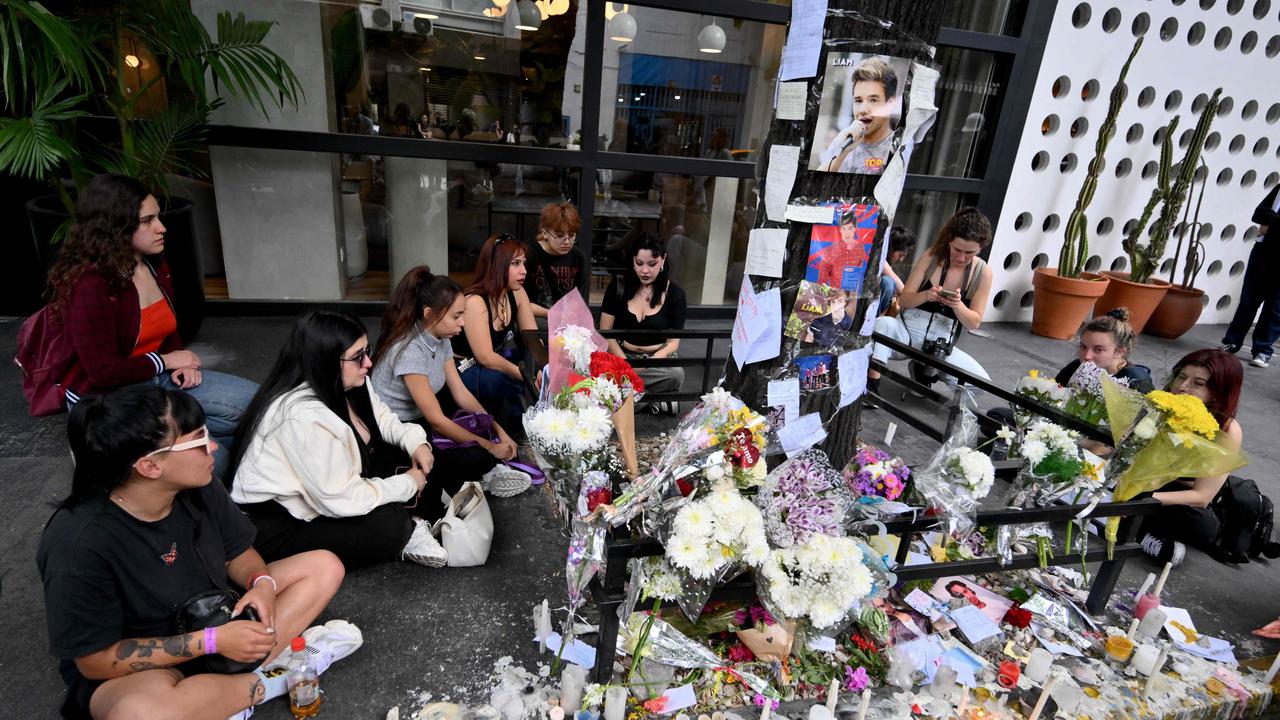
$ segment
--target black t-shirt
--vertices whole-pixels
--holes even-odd
[[[657,312],[639,321],[627,306],[629,299],[621,297],[621,290],[618,280],[614,277],[605,293],[601,307],[602,313],[608,314],[614,317],[614,330],[663,330],[684,328],[687,306],[685,294],[682,289],[669,281],[665,300]],[[667,339],[650,337],[635,337],[623,335],[622,340],[636,346],[651,346],[665,343]]]
[[[539,242],[534,242],[528,264],[528,280],[526,288],[532,302],[549,309],[554,303],[577,287],[585,302],[589,300],[589,278],[587,258],[581,249],[576,246],[572,247],[569,252],[563,255],[554,255],[546,251]]]
[[[168,516],[156,522],[143,522],[130,515],[104,495],[54,513],[41,537],[36,558],[43,582],[51,654],[61,659],[62,674],[69,685],[79,674],[72,660],[101,650],[124,638],[169,637],[177,632],[173,621],[178,608],[194,595],[217,587],[193,550],[194,522],[184,503],[176,499]],[[192,502],[202,516],[199,549],[210,572],[221,574],[219,579],[227,583],[225,564],[251,548],[257,530],[230,499],[224,486],[216,480],[193,492]]]

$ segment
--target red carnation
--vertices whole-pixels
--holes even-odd
[[[594,378],[606,377],[620,386],[629,384],[635,392],[640,393],[644,391],[643,383],[631,365],[624,359],[607,352],[596,351],[591,354],[590,367],[590,373]]]
[[[612,502],[612,491],[608,488],[599,488],[589,492],[587,496],[587,506],[588,512],[593,512],[599,505],[606,505]]]
[[[685,479],[681,478],[676,480],[677,487],[682,496],[687,497],[693,492],[693,485]]]
[[[1032,613],[1027,610],[1023,609],[1015,603],[1006,613],[1003,619],[1004,622],[1018,628],[1024,628],[1028,627],[1032,617]]]

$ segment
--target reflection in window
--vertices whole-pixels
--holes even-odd
[[[564,12],[542,18],[536,31],[518,30],[516,4],[511,2],[498,6],[488,0],[445,0],[446,7],[404,7],[406,21],[396,30],[380,29],[363,19],[359,9],[326,4],[324,10],[329,31],[338,126],[342,132],[400,137],[499,142],[547,147],[566,147],[580,129],[581,80],[576,86],[566,85],[566,68],[573,39],[584,27],[576,2],[562,2]],[[432,17],[430,35],[415,30],[414,17]]]
[[[894,224],[904,226],[912,230],[917,236],[917,245],[914,251],[909,253],[901,266],[895,266],[895,270],[904,280],[914,261],[931,246],[943,224],[960,208],[977,204],[979,198],[975,195],[930,191],[910,191],[903,192],[894,220]]]
[[[600,113],[601,146],[609,151],[718,159],[754,160],[753,151],[759,148],[768,129],[772,111],[772,95],[786,29],[782,26],[629,5],[637,27],[635,40],[624,44],[606,38],[603,53],[604,68]],[[725,42],[720,52],[711,53],[699,48],[702,30],[713,24],[724,33]]]
[[[954,0],[945,4],[942,26],[992,34],[1016,36],[1021,34],[1029,0]]]
[[[914,149],[909,168],[911,173],[963,177],[982,177],[985,171],[1010,71],[1010,61],[1006,56],[952,47],[940,48],[939,59],[942,65],[936,100],[939,110],[935,125],[924,141]]]

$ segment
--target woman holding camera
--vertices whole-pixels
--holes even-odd
[[[879,317],[875,323],[875,331],[916,348],[983,379],[989,379],[987,372],[973,357],[954,347],[963,329],[976,330],[982,322],[992,284],[992,271],[978,255],[992,239],[992,228],[987,218],[975,207],[961,209],[944,224],[931,248],[915,263],[899,297],[902,312],[899,317]],[[877,345],[872,356],[883,363],[896,355],[888,346]],[[879,374],[871,370],[871,390],[877,390]],[[950,386],[957,382],[956,377],[944,376]]]
[[[221,719],[233,716],[285,691],[283,675],[253,668],[270,665],[328,604],[345,576],[343,566],[331,552],[308,552],[267,564],[254,548],[255,529],[230,500],[222,484],[212,481],[213,453],[216,449],[199,402],[186,392],[145,384],[125,388],[105,397],[84,397],[71,412],[67,433],[75,462],[71,493],[49,519],[40,540],[36,559],[43,581],[50,646],[69,689],[61,713],[72,718],[200,717]],[[323,667],[355,650],[361,642],[359,631],[348,623],[335,621],[305,633]],[[211,620],[195,600],[220,591],[234,611],[229,623],[181,628],[179,621]],[[231,585],[244,591],[237,601],[228,591]]]

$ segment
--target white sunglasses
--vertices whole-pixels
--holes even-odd
[[[211,440],[206,426],[202,426],[199,430],[203,433],[202,436],[192,440],[175,444],[171,446],[158,449],[148,453],[143,457],[150,457],[163,452],[176,452],[199,447],[207,447]]]

